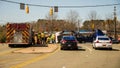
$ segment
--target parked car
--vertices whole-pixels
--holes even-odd
[[[97,36],[95,40],[93,42],[93,48],[97,49],[98,48],[105,48],[112,49],[112,42],[108,36]]]
[[[78,49],[76,37],[74,36],[63,36],[61,42],[61,50],[68,49]]]
[[[84,36],[81,36],[77,37],[78,42],[81,43],[85,43],[86,42],[86,38]]]

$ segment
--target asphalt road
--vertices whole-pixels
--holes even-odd
[[[0,46],[0,68],[120,68],[120,44],[114,44],[113,46],[113,50],[102,49],[98,50],[94,50],[91,45],[93,44],[87,43],[84,44],[79,44],[79,49],[77,50],[62,50],[58,49],[52,53],[42,54],[26,54],[12,53],[13,50],[20,49],[18,48],[10,48],[6,46]]]

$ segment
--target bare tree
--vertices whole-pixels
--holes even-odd
[[[114,25],[114,23],[112,23],[113,15],[113,14],[107,14],[106,16],[105,14],[106,20],[104,24],[106,26],[106,30],[109,30],[107,31],[112,30],[113,29]],[[112,28],[112,29],[111,29],[111,28]]]
[[[88,15],[88,19],[89,19],[91,23],[88,25],[91,26],[91,29],[97,29],[101,28],[101,24],[103,23],[98,23],[99,19],[98,21],[99,17],[100,16],[98,16],[96,11],[91,11]]]
[[[108,19],[111,20],[113,19],[113,14],[107,14],[105,15],[106,19],[107,21]]]
[[[49,13],[44,17],[48,20],[56,20],[58,16],[57,13],[54,13],[51,17]]]
[[[79,16],[78,12],[71,10],[69,10],[71,11],[67,13],[66,20],[71,23],[74,23],[78,22]]]
[[[80,25],[81,20],[79,16],[79,13],[73,10],[69,10],[71,11],[67,13],[66,17],[66,21],[69,23],[69,27],[67,27],[71,30],[77,30],[75,29],[80,28],[79,25],[80,27],[79,23]],[[71,27],[72,27],[72,28],[71,29]]]
[[[97,12],[96,11],[92,11],[88,14],[88,18],[91,20],[95,20],[98,19]]]
[[[48,12],[47,15],[45,17],[47,21],[47,25],[44,25],[50,30],[48,31],[52,31],[56,28],[54,28],[56,24],[54,23],[58,20],[57,19],[58,16],[56,12],[54,12],[53,15],[50,15]]]

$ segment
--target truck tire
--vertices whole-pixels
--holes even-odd
[[[10,44],[9,43],[9,47],[12,48],[14,47],[14,45]]]

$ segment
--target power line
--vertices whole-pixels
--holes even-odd
[[[83,6],[58,6],[61,8],[83,8],[96,7],[100,7],[111,6],[120,5],[120,3],[116,4],[111,4],[99,5],[95,5]]]
[[[6,0],[0,0],[1,1],[7,2],[11,3],[20,4],[19,2],[10,1]]]
[[[81,6],[57,6],[60,8],[83,8],[96,7],[102,7],[111,6],[115,6],[120,5],[120,3],[115,3],[117,4],[110,4],[98,5],[93,5]],[[25,4],[31,6],[46,7],[55,7],[53,6],[47,5],[43,5],[33,4]],[[11,1],[7,0],[0,0],[1,1],[8,2],[9,3],[20,4],[20,2]]]

